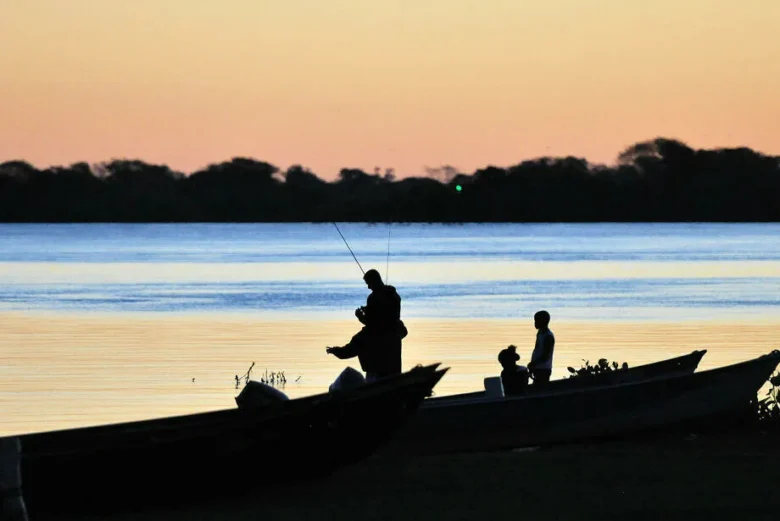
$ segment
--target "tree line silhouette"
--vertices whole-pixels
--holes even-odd
[[[449,166],[427,170],[426,176],[396,179],[392,170],[368,172],[357,169],[342,169],[336,181],[326,182],[299,164],[283,171],[267,162],[238,157],[186,175],[163,165],[148,164],[139,160],[115,160],[94,165],[79,163],[40,170],[23,161],[10,161],[0,164],[0,222],[319,222],[336,221],[377,222],[591,222],[780,221],[780,157],[765,155],[747,148],[694,149],[675,139],[659,138],[634,144],[621,152],[615,166],[593,165],[578,157],[537,158],[506,168],[488,166],[469,175]]]

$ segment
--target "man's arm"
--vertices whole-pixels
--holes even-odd
[[[335,356],[340,359],[347,359],[352,358],[358,355],[358,351],[357,346],[351,342],[346,345],[342,347],[330,347],[326,348],[326,353],[331,354]]]
[[[367,325],[366,318],[365,307],[360,307],[355,310],[355,314],[356,318],[360,321],[361,324],[366,325]]]
[[[356,311],[356,315],[359,321],[366,326],[373,325],[376,321],[380,310],[378,309],[379,305],[376,294],[372,292],[368,297],[366,302],[366,306],[360,308]],[[362,309],[362,313],[358,312]]]
[[[527,365],[527,369],[528,367],[529,371],[533,371],[535,368],[538,362],[539,357],[534,358],[535,352],[535,346],[536,348],[535,344],[531,352],[531,358],[528,364]]]

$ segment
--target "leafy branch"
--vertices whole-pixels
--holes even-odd
[[[606,358],[600,358],[597,364],[593,365],[590,364],[589,360],[583,360],[584,363],[581,368],[577,369],[570,367],[566,367],[570,374],[569,378],[588,375],[594,375],[609,372],[623,370],[627,370],[629,367],[627,363],[623,361],[622,365],[614,361],[610,363]]]
[[[779,372],[770,377],[768,381],[771,387],[767,392],[764,398],[756,401],[756,415],[759,425],[774,428],[780,427],[780,372]]]

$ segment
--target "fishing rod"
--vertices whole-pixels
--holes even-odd
[[[332,221],[332,223],[336,228],[339,234],[355,260],[364,276],[365,276],[365,272],[360,264],[351,248],[344,237],[336,223],[336,222]]]

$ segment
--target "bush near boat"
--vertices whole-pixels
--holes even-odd
[[[575,369],[572,367],[566,367],[570,374],[569,378],[574,378],[579,376],[600,374],[606,372],[621,370],[625,370],[629,368],[628,363],[624,362],[621,365],[614,361],[610,363],[606,358],[601,358],[596,365],[591,365],[589,360],[583,360],[584,363],[581,368]]]
[[[769,378],[770,389],[766,393],[765,397],[759,400],[757,399],[755,404],[757,420],[760,427],[767,429],[780,429],[780,371]]]

